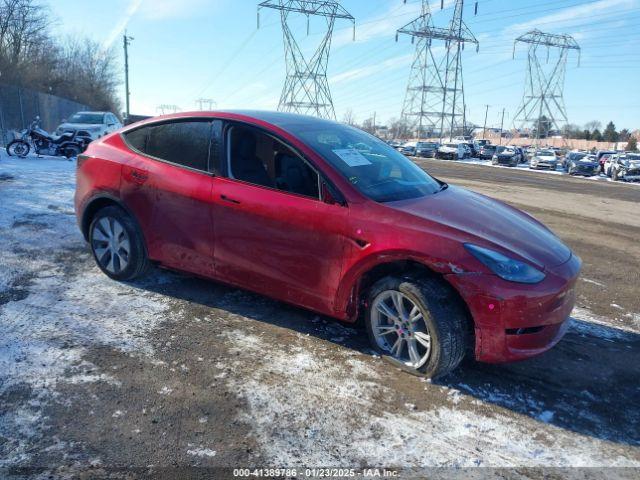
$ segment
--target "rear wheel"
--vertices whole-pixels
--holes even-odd
[[[89,230],[89,241],[95,260],[101,270],[110,278],[121,281],[130,281],[145,273],[149,264],[141,233],[133,219],[121,208],[114,206],[109,206],[98,211],[91,223]]]
[[[80,148],[79,146],[75,145],[69,145],[65,147],[64,152],[64,156],[69,159],[75,158],[81,153]]]
[[[365,320],[367,330],[371,344],[382,356],[393,364],[409,372],[433,378],[444,375],[455,369],[465,356],[467,336],[467,321],[465,309],[450,287],[437,279],[410,279],[395,277],[385,277],[374,284],[369,292]]]
[[[6,149],[8,156],[16,156],[21,158],[25,158],[28,154],[30,150],[30,144],[22,140],[13,140],[7,145]]]

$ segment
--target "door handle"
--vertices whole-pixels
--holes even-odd
[[[231,198],[223,194],[221,194],[220,197],[222,200],[231,203],[236,204],[240,204],[241,202],[237,200]]]

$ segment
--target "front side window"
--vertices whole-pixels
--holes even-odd
[[[303,159],[287,146],[273,137],[255,129],[234,124],[228,131],[227,145],[228,149],[228,177],[257,185],[314,198],[319,198],[319,177],[316,171],[307,164]]]

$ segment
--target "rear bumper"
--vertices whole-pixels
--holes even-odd
[[[575,286],[581,266],[580,258],[573,255],[568,261],[546,272],[546,278],[538,284],[530,285],[507,282],[494,275],[474,274],[447,275],[447,279],[461,295],[466,302],[474,321],[475,337],[475,358],[480,361],[494,363],[521,360],[538,355],[550,349],[562,338],[568,327],[567,320],[575,304]]]

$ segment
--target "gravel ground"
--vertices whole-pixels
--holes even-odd
[[[635,186],[455,162],[417,160],[439,178],[504,200],[535,215],[556,231],[585,261],[570,331],[558,346],[541,357],[510,365],[485,365],[468,361],[451,376],[434,383],[393,370],[367,348],[364,332],[272,300],[215,283],[158,270],[132,285],[113,282],[98,271],[76,226],[72,203],[75,164],[59,159],[11,159],[0,157],[0,375],[0,477],[83,478],[167,478],[228,475],[220,467],[448,467],[456,470],[429,470],[429,475],[450,474],[505,476],[504,471],[475,467],[510,468],[509,477],[536,478],[540,467],[607,467],[606,475],[637,479],[640,466],[640,299],[638,295],[640,252],[640,190]],[[587,477],[604,470],[574,470],[576,476]],[[426,471],[403,471],[402,476],[423,476]]]

